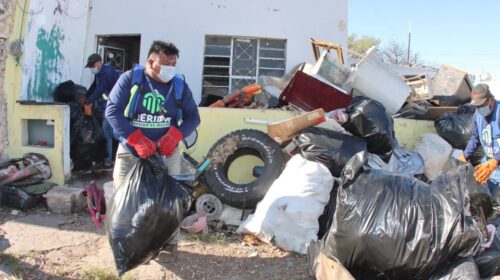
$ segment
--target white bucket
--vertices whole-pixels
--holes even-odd
[[[382,103],[385,107],[387,112],[391,115],[395,114],[402,106],[410,94],[411,89],[395,71],[381,61],[378,57],[375,47],[372,47],[368,52],[366,57],[362,60],[360,62],[351,74],[346,84],[355,90],[355,95],[362,95]]]

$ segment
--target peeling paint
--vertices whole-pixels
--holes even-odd
[[[52,100],[52,91],[63,76],[61,69],[63,69],[64,60],[64,56],[60,49],[61,43],[66,38],[61,28],[54,24],[49,32],[43,28],[38,30],[36,42],[36,46],[39,53],[36,58],[35,62],[33,75],[29,79],[27,90],[27,97],[29,100],[48,101]]]

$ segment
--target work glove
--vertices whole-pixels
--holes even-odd
[[[156,152],[156,144],[144,135],[142,131],[140,129],[136,129],[132,134],[131,133],[127,139],[128,144],[133,147],[139,156],[141,158],[146,159],[152,155]]]
[[[170,127],[168,131],[158,142],[159,150],[161,155],[167,156],[171,156],[173,153],[179,142],[183,139],[183,135],[182,134],[177,128],[172,126],[173,127]]]
[[[460,156],[456,159],[462,162],[469,162],[469,160],[468,160],[463,156],[465,155],[462,155]]]
[[[476,170],[474,174],[475,177],[477,182],[482,185],[486,184],[486,183],[493,172],[497,169],[498,165],[498,161],[495,159],[491,159],[486,162],[476,166]]]

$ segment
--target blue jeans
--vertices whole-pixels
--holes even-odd
[[[113,160],[113,155],[112,157],[113,151],[113,132],[112,128],[107,120],[104,118],[103,120],[102,127],[106,142],[106,149],[107,155],[105,159],[105,163],[107,164],[111,164]]]

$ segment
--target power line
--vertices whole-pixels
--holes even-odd
[[[41,13],[42,12],[44,8],[42,6],[41,9],[39,11],[35,12],[27,11],[20,5],[19,0],[16,1],[17,5],[22,12],[26,14],[32,15]]]

